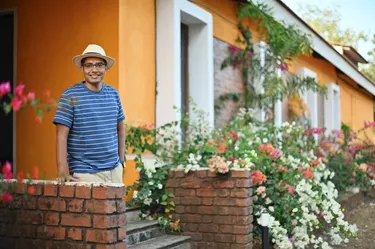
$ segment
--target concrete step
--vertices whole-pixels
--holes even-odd
[[[139,220],[140,208],[138,207],[135,207],[131,208],[127,208],[126,212],[127,218],[127,223],[131,223],[135,221],[139,221],[140,219]]]
[[[153,221],[143,220],[139,220],[137,221],[133,221],[127,224],[126,227],[127,233],[126,242],[128,246],[137,244],[165,234],[165,232],[159,226],[157,221],[151,220]]]
[[[187,236],[165,235],[164,236],[160,236],[155,238],[150,239],[141,243],[134,245],[128,246],[128,249],[191,249],[190,239],[191,238]]]

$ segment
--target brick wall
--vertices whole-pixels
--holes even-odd
[[[125,186],[117,184],[108,184],[110,185],[83,183],[69,183],[62,185],[49,181],[34,181],[30,183],[13,183],[16,193],[11,204],[0,203],[0,249],[7,249],[20,248],[67,249],[126,249],[125,239],[126,235],[125,225],[126,225],[125,203],[122,199],[125,195]],[[26,196],[22,194],[26,188],[30,184],[36,187],[33,196]]]
[[[170,170],[167,182],[167,191],[172,192],[175,196],[174,200],[176,205],[174,219],[180,219],[182,229],[184,235],[192,236],[192,249],[200,248],[231,249],[243,249],[252,248],[252,235],[253,227],[252,223],[253,219],[252,212],[252,193],[251,186],[250,171],[240,170],[236,170],[232,171],[230,176],[219,177],[207,169],[200,169],[202,170],[192,171],[187,174],[182,170]]]
[[[231,67],[221,70],[220,68],[223,61],[229,54],[228,49],[229,44],[215,38],[214,39],[214,96],[216,103],[220,96],[227,93],[236,92],[242,92],[242,78],[239,70],[235,70]],[[235,102],[229,101],[225,103],[225,107],[221,109],[220,114],[215,117],[215,126],[219,128],[223,127],[231,118],[235,113],[232,112],[239,106]]]

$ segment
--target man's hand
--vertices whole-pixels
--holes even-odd
[[[79,182],[79,178],[75,177],[65,174],[64,174],[60,176],[55,180],[59,183],[72,182]]]

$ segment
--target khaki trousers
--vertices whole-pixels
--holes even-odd
[[[123,167],[120,163],[116,168],[112,169],[112,170],[95,173],[75,173],[74,172],[73,177],[78,177],[80,182],[86,182],[107,183],[123,183]]]

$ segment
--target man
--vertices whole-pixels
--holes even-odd
[[[57,143],[57,158],[58,176],[57,181],[61,182],[72,181],[122,183],[122,179],[124,163],[125,143],[125,138],[124,115],[119,95],[116,89],[103,83],[103,79],[107,70],[111,68],[116,61],[112,58],[106,55],[104,49],[97,45],[91,44],[85,50],[82,55],[78,55],[73,58],[74,64],[81,69],[85,80],[67,89],[61,96],[53,123],[56,125]]]

